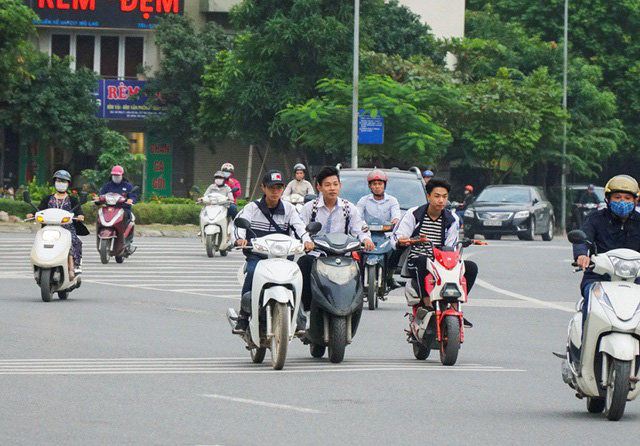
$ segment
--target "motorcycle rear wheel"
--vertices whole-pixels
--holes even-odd
[[[347,342],[347,324],[346,317],[331,316],[329,323],[330,327],[329,332],[330,337],[328,346],[329,358],[332,363],[339,363],[343,361]]]
[[[310,353],[312,357],[317,358],[321,358],[325,355],[326,347],[322,345],[314,344],[310,344]]]
[[[270,346],[272,367],[276,370],[281,370],[284,366],[286,359],[289,341],[289,327],[288,306],[283,303],[277,303],[273,306],[272,319],[272,327],[274,336],[271,339]]]
[[[376,269],[376,265],[367,265],[368,287],[367,291],[368,309],[370,310],[375,310],[378,306],[377,280]]]
[[[446,316],[441,327],[443,339],[440,346],[440,358],[443,365],[451,366],[456,363],[460,347],[460,319],[456,316]]]
[[[121,264],[124,262],[124,256],[115,256],[116,263]]]
[[[65,300],[68,298],[69,292],[67,291],[59,291],[57,292],[59,300]]]
[[[250,352],[251,358],[253,363],[260,364],[263,362],[266,354],[266,348],[258,348],[256,349],[251,349]]]
[[[605,407],[605,400],[601,398],[588,398],[590,397],[586,398],[586,403],[587,409],[589,413],[601,413],[604,411]]]
[[[429,357],[431,349],[427,347],[426,348],[422,342],[417,342],[412,344],[413,346],[413,351],[414,355],[417,360],[425,360]]]
[[[100,239],[99,247],[98,250],[100,255],[101,263],[104,264],[108,264],[110,259],[109,249],[110,241],[109,239]]]
[[[622,361],[614,358],[610,358],[608,385],[606,389],[605,406],[605,416],[611,421],[617,421],[621,419],[624,413],[630,386],[631,361]]]
[[[52,269],[40,269],[40,283],[41,297],[44,302],[50,302],[52,297],[51,284],[51,277]]]

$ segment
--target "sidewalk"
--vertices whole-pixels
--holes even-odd
[[[183,238],[196,237],[200,227],[193,225],[181,225],[177,226],[171,225],[137,225],[135,229],[135,235],[139,237],[170,237]],[[0,233],[35,233],[40,227],[40,225],[32,223],[14,222],[0,222]],[[95,234],[95,226],[87,226],[91,234]]]

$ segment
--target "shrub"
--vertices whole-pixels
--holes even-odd
[[[143,202],[134,205],[133,212],[136,218],[136,223],[141,225],[154,224],[170,224],[174,225],[195,224],[199,224],[199,215],[201,207],[194,204],[156,204]],[[87,224],[95,224],[97,216],[97,208],[93,203],[88,203],[83,206],[83,211],[85,215],[85,220]]]
[[[33,208],[22,200],[15,200],[3,198],[4,199],[0,199],[0,211],[6,212],[10,215],[12,215],[24,218],[28,213],[33,212]]]

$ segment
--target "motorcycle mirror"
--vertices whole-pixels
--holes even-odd
[[[579,229],[578,229],[570,231],[567,235],[567,237],[570,243],[575,244],[579,244],[587,242],[587,236],[585,232]]]
[[[231,189],[231,192],[234,193],[238,191],[240,189],[237,187],[235,187]]]
[[[322,228],[322,224],[319,222],[310,222],[306,227],[307,232],[308,232],[313,235],[317,234]]]
[[[83,206],[88,200],[88,196],[87,192],[83,191],[79,194],[80,200],[80,202]]]
[[[201,191],[199,187],[195,186],[194,187],[193,185],[192,190],[195,194],[201,195]]]
[[[140,186],[134,186],[132,190],[132,193],[134,193],[138,192],[140,188],[138,187]]]
[[[30,193],[28,190],[25,190],[23,194],[23,200],[27,203],[31,204],[31,200]]]
[[[315,200],[317,197],[317,195],[313,194],[307,194],[304,198],[304,203],[306,203]]]
[[[243,218],[239,217],[234,220],[234,224],[239,228],[247,230],[251,229],[251,223],[247,220]]]

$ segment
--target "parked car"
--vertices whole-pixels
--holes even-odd
[[[420,206],[427,203],[427,198],[423,180],[418,169],[407,171],[396,169],[381,169],[386,173],[389,179],[387,186],[386,192],[393,196],[398,200],[401,210],[404,211],[416,206]],[[373,168],[360,168],[356,169],[346,168],[340,170],[340,175],[342,186],[340,196],[350,201],[355,204],[364,196],[371,193],[368,187],[367,176]]]
[[[548,241],[553,239],[555,223],[555,218],[552,204],[548,200],[541,189],[537,187],[524,185],[494,185],[486,188],[480,193],[475,201],[464,213],[464,224],[466,236],[472,238],[479,234],[488,239],[500,239],[502,235],[517,235],[520,240],[533,240],[536,235],[542,235],[543,240]]]

